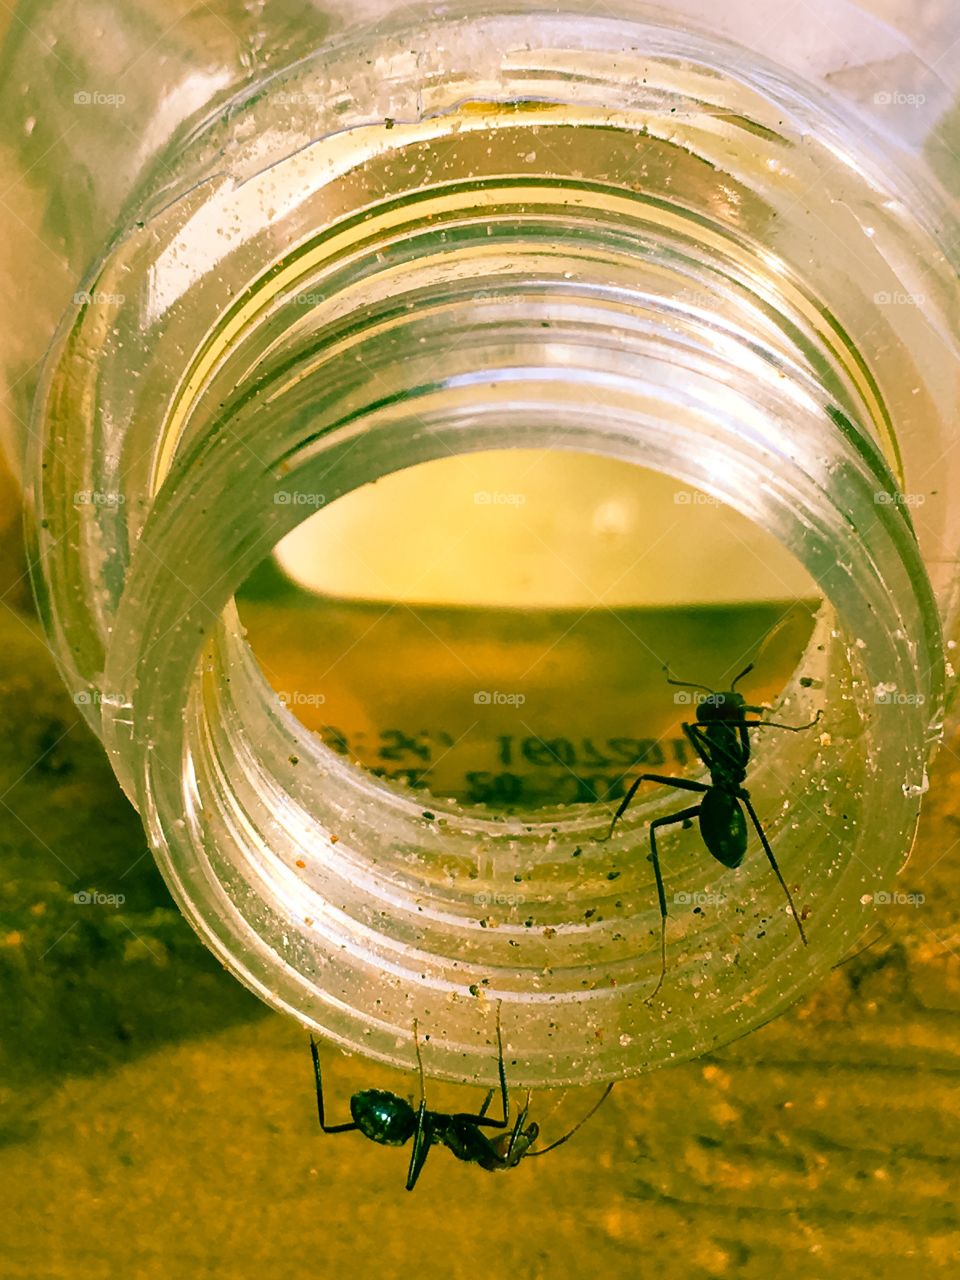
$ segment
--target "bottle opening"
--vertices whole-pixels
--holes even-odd
[[[426,808],[437,795],[509,815],[567,804],[616,803],[642,769],[673,773],[701,767],[680,724],[690,718],[695,692],[668,685],[668,672],[720,690],[752,661],[751,698],[775,703],[808,645],[820,600],[812,578],[772,537],[708,494],[649,470],[595,455],[516,450],[442,459],[393,474],[319,509],[280,542],[238,591],[238,612],[254,656],[279,700],[332,750],[383,778],[422,794]]]

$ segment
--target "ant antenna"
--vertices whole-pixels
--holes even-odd
[[[612,1081],[606,1088],[601,1096],[594,1105],[569,1132],[546,1147],[535,1151],[528,1151],[525,1158],[532,1156],[541,1156],[553,1150],[568,1141],[597,1111],[609,1095],[615,1085]]]
[[[887,926],[881,923],[877,934],[869,941],[860,946],[858,949],[847,955],[830,967],[835,970],[849,963],[858,957],[881,941],[888,931]]]
[[[759,664],[767,649],[779,633],[789,626],[797,615],[796,605],[791,605],[783,615],[771,626],[758,643],[751,666]],[[744,672],[733,682],[732,689],[736,684],[752,667],[748,666]]]
[[[731,684],[731,691],[735,690],[737,683],[754,669],[754,663],[750,662],[736,677]]]
[[[670,674],[670,667],[665,663],[662,669],[668,674],[667,683],[672,685],[700,689],[709,694],[713,694],[714,690],[705,685],[693,682],[688,682],[672,678]]]

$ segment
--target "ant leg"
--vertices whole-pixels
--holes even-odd
[[[423,1110],[425,1105],[425,1086],[424,1071],[419,1041],[418,1028],[418,1020],[414,1017],[413,1024],[413,1030],[415,1046],[415,1050],[418,1068],[420,1103],[420,1109]]]
[[[494,1090],[489,1091],[479,1111],[476,1115],[465,1113],[458,1113],[456,1118],[470,1121],[478,1125],[482,1125],[487,1127],[506,1128],[508,1124],[509,1095],[506,1080],[503,1053],[501,1019],[502,1000],[497,1001],[497,1032],[498,1054],[498,1068],[503,1115],[502,1121],[486,1117],[486,1112],[494,1095]]]
[[[678,778],[669,775],[643,774],[636,779],[626,793],[612,821],[608,833],[602,840],[609,840],[617,823],[623,815],[628,807],[642,782],[649,781],[671,786],[681,789],[702,792],[710,788],[705,784]]]
[[[358,1128],[357,1123],[349,1123],[332,1126],[328,1126],[325,1122],[321,1072],[319,1056],[316,1043],[311,1034],[310,1043],[315,1075],[318,1114],[320,1126],[322,1131],[329,1134],[350,1131]]]
[[[491,1089],[486,1096],[482,1105],[477,1113],[453,1113],[452,1118],[467,1121],[475,1125],[500,1129],[506,1128],[508,1123],[506,1119],[501,1120],[486,1117],[486,1112],[496,1091]]]
[[[715,755],[718,751],[729,763],[735,766],[739,765],[739,759],[728,749],[721,744],[710,741],[698,726],[684,723],[681,728],[697,755],[712,773],[715,767]]]
[[[413,1146],[406,1184],[406,1190],[412,1191],[419,1177],[433,1141],[433,1133],[426,1116],[425,1102],[422,1098],[417,1113],[416,1126],[413,1137]]]
[[[509,1164],[512,1157],[514,1148],[518,1138],[524,1127],[530,1106],[531,1093],[528,1089],[525,1100],[524,1105],[519,1112],[509,1139],[505,1162]]]
[[[695,806],[656,820],[650,826],[651,853],[649,857],[654,869],[661,916],[661,964],[660,975],[656,986],[650,996],[645,998],[645,1003],[652,1001],[659,991],[665,979],[666,961],[666,930],[667,910],[665,892],[656,844],[655,829],[678,823],[685,823],[699,813],[699,806]],[[704,786],[703,790],[709,789]]]
[[[432,1132],[429,1126],[426,1115],[424,1073],[418,1035],[418,1022],[414,1019],[413,1028],[416,1054],[418,1065],[420,1098],[413,1138],[413,1145],[405,1190],[412,1191],[420,1175],[432,1142]]]
[[[496,1026],[498,1050],[498,1070],[503,1114],[502,1127],[506,1127],[508,1122],[509,1106],[509,1098],[504,1064],[501,1021],[502,1000],[498,1000],[497,1005]]]
[[[756,830],[768,859],[788,901],[802,941],[804,945],[808,945],[802,922],[788,887],[781,873],[770,845],[748,794],[744,791],[739,791],[737,796],[744,804]]]
[[[612,836],[614,830],[617,823],[626,811],[633,799],[639,787],[645,778],[641,776],[635,780],[626,793],[621,802],[612,820],[606,836],[601,838],[604,841],[609,840]]]

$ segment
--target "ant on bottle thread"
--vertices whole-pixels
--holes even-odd
[[[413,1191],[432,1145],[445,1145],[459,1160],[476,1164],[489,1173],[516,1167],[523,1158],[544,1155],[567,1142],[597,1111],[614,1087],[612,1082],[587,1114],[566,1134],[541,1150],[530,1150],[539,1135],[539,1124],[528,1122],[530,1091],[511,1129],[495,1138],[486,1136],[482,1129],[507,1130],[509,1126],[509,1097],[504,1064],[500,1015],[502,1002],[497,1003],[498,1070],[503,1119],[490,1118],[486,1113],[496,1090],[490,1089],[478,1113],[441,1113],[426,1108],[424,1073],[416,1018],[413,1025],[420,1089],[419,1106],[415,1109],[407,1100],[387,1091],[371,1089],[354,1093],[349,1101],[352,1122],[330,1126],[326,1123],[319,1053],[316,1041],[311,1035],[310,1042],[315,1075],[319,1124],[324,1133],[331,1134],[359,1130],[364,1136],[383,1146],[404,1146],[412,1137],[413,1145],[405,1187]]]
[[[654,870],[661,917],[661,967],[657,985],[645,1001],[653,1000],[663,985],[666,971],[666,935],[667,905],[656,840],[656,830],[679,823],[688,825],[697,817],[703,842],[710,854],[725,867],[733,870],[741,865],[747,848],[747,829],[743,808],[748,813],[768,860],[784,892],[804,946],[808,943],[801,919],[744,783],[751,752],[749,729],[776,728],[798,733],[813,727],[823,714],[820,710],[808,725],[793,726],[771,721],[747,718],[748,714],[762,715],[769,708],[748,704],[735,687],[755,666],[751,662],[733,681],[729,690],[717,692],[701,684],[672,679],[667,666],[668,684],[705,691],[708,696],[699,704],[695,723],[682,723],[682,731],[711,775],[708,783],[646,772],[635,779],[622,800],[603,840],[609,840],[643,781],[650,781],[702,795],[701,803],[657,819],[650,824],[651,862]]]

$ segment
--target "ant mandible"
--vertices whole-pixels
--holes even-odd
[[[413,1145],[405,1189],[413,1191],[432,1145],[443,1144],[459,1159],[491,1172],[516,1167],[523,1158],[543,1155],[566,1142],[590,1119],[612,1090],[612,1082],[588,1113],[564,1136],[539,1151],[530,1150],[540,1133],[537,1122],[527,1123],[530,1099],[529,1091],[511,1131],[493,1139],[482,1132],[483,1128],[507,1130],[509,1123],[509,1098],[504,1065],[500,1013],[501,1003],[497,1002],[498,1071],[503,1115],[502,1119],[489,1118],[486,1113],[495,1091],[489,1091],[478,1113],[442,1113],[426,1109],[424,1077],[417,1021],[413,1025],[420,1089],[419,1107],[415,1110],[408,1101],[388,1091],[366,1090],[353,1094],[350,1100],[351,1123],[326,1125],[318,1048],[312,1036],[310,1042],[315,1074],[319,1123],[324,1133],[330,1134],[358,1130],[370,1140],[386,1146],[403,1146],[413,1137]]]
[[[695,723],[683,723],[681,729],[710,773],[710,784],[648,772],[635,779],[620,803],[605,839],[609,839],[643,781],[651,781],[703,795],[699,804],[655,820],[650,824],[651,861],[654,869],[661,916],[661,967],[658,982],[648,1001],[657,995],[665,979],[667,906],[656,841],[656,830],[677,823],[687,824],[698,817],[701,837],[710,854],[724,866],[735,870],[742,863],[747,847],[747,830],[743,807],[747,811],[771,866],[785,894],[804,946],[808,945],[803,924],[746,788],[743,786],[750,757],[749,729],[778,728],[793,732],[808,730],[821,718],[820,710],[808,725],[792,726],[770,721],[747,719],[748,714],[762,715],[768,708],[748,704],[735,687],[753,668],[752,662],[734,679],[729,690],[717,692],[704,685],[672,679],[668,674],[668,684],[702,690],[708,695],[699,705]]]

